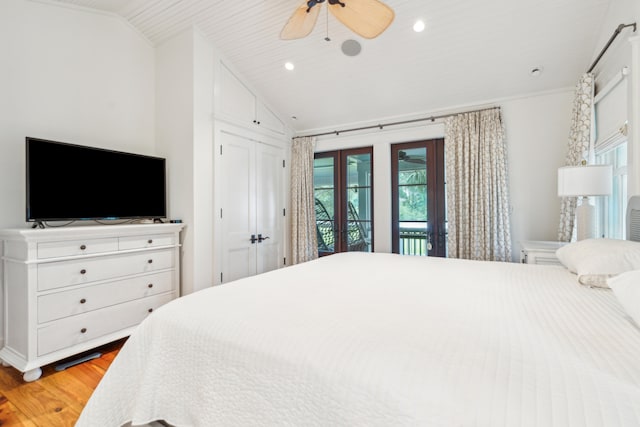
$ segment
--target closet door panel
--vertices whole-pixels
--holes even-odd
[[[252,242],[251,236],[255,235],[256,213],[255,143],[249,139],[228,133],[222,133],[223,141],[223,154],[222,158],[223,176],[223,209],[222,213],[223,225],[223,281],[225,282],[256,274],[256,242]]]
[[[282,149],[264,144],[258,144],[256,152],[257,163],[256,172],[256,181],[257,191],[256,196],[257,222],[256,231],[265,239],[258,244],[257,267],[258,274],[279,268],[283,259],[282,225],[283,211],[282,191],[283,181],[283,165],[284,153]]]

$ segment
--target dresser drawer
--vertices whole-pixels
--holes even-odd
[[[118,238],[103,238],[101,239],[92,239],[52,242],[48,242],[38,243],[37,248],[37,257],[41,259],[92,254],[104,253],[118,250]]]
[[[159,234],[155,235],[131,236],[121,237],[119,240],[119,249],[124,250],[159,247],[164,246],[173,246],[175,243],[175,238],[173,234]]]
[[[108,282],[73,290],[59,292],[38,297],[38,323],[43,323],[70,316],[84,313],[133,300],[171,291],[173,287],[172,283],[173,271],[164,271],[164,272],[130,278],[112,282]]]
[[[40,356],[109,334],[138,324],[152,311],[172,300],[172,294],[162,294],[105,308],[87,313],[58,320],[38,329],[37,336],[37,354]]]
[[[106,280],[130,275],[156,271],[174,267],[174,260],[173,249],[166,249],[141,253],[117,255],[38,264],[37,271],[37,290],[41,291],[102,280]]]
[[[562,265],[558,258],[556,257],[554,253],[544,253],[530,252],[525,256],[527,263],[531,264],[550,265]]]

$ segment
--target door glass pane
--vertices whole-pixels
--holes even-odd
[[[347,223],[347,251],[354,252],[372,252],[371,243],[371,221],[359,221],[349,220]]]
[[[314,188],[334,188],[334,157],[326,157],[324,158],[318,158],[314,159]]]
[[[347,251],[371,252],[371,228],[372,218],[371,211],[372,207],[371,198],[371,188],[354,188],[347,190],[348,199],[347,206]]]
[[[347,190],[348,206],[350,219],[357,220],[365,220],[369,221],[372,220],[372,211],[371,188],[352,188]]]
[[[427,189],[426,185],[408,186],[403,186],[401,185],[399,189],[399,217],[400,221],[420,221],[425,222],[428,220],[427,215]]]
[[[427,255],[429,250],[427,195],[427,167],[426,163],[427,155],[426,147],[417,147],[398,151],[397,161],[398,179],[397,199],[399,227],[399,253],[409,255]]]
[[[346,167],[347,173],[346,177],[347,185],[346,195],[347,201],[347,220],[346,235],[347,251],[370,252],[372,239],[371,227],[372,215],[372,192],[371,185],[372,181],[371,158],[371,153],[365,153],[363,154],[355,154],[346,156]]]
[[[371,155],[367,153],[365,154],[346,155],[347,169],[347,188],[362,187],[371,187]]]
[[[335,250],[336,235],[335,218],[335,187],[334,176],[335,166],[333,157],[328,157],[314,159],[314,189],[315,201],[316,227],[319,255],[332,254]]]

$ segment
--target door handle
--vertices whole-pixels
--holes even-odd
[[[263,238],[261,234],[258,234],[258,243],[260,243],[265,240],[269,239],[269,237],[268,236],[264,237]]]
[[[251,244],[255,244],[258,239],[255,238],[257,237],[253,234],[252,233],[250,240]]]

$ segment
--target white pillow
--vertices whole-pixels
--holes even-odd
[[[634,320],[636,324],[640,326],[640,270],[633,271],[630,271],[609,279],[608,283],[619,301],[629,316]]]
[[[562,264],[572,272],[577,274],[579,282],[585,285],[601,287],[608,287],[606,279],[628,271],[640,269],[640,242],[612,239],[587,239],[563,246],[556,251],[556,255]]]

